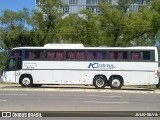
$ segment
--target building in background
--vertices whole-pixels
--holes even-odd
[[[150,6],[151,5],[151,1],[153,0],[134,0],[134,1],[130,6],[130,11],[138,11],[138,9],[142,6],[147,6],[145,5]]]
[[[109,2],[109,4],[116,5],[114,6],[118,5],[118,2],[121,1],[123,2],[125,0],[61,0],[62,3],[66,4],[66,6],[62,8],[62,12],[65,14],[69,14],[78,13],[82,10],[84,9],[88,9],[94,12],[99,13],[100,13],[100,10],[98,6],[99,2]],[[137,11],[141,6],[146,5],[150,5],[152,0],[132,0],[132,4],[129,6],[128,11]],[[42,0],[36,0],[35,5],[36,5],[35,8],[39,10],[40,10],[40,7],[39,6],[44,4],[44,1],[46,0],[40,1]]]

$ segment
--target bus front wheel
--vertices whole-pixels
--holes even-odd
[[[24,76],[23,78],[22,76],[20,83],[22,87],[32,87],[33,83],[33,81],[31,77],[29,76]]]
[[[94,79],[94,86],[99,89],[101,89],[105,87],[106,85],[106,79],[102,76],[96,76]]]
[[[112,89],[120,89],[122,87],[123,83],[123,79],[120,77],[113,77],[109,80],[109,84]]]

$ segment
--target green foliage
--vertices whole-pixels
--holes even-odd
[[[5,67],[5,66],[7,59],[6,53],[4,53],[0,52],[0,73]]]
[[[135,46],[151,46],[155,45],[155,41],[153,39],[154,37],[152,33],[153,29],[152,22],[153,18],[153,14],[151,10],[147,7],[145,7],[141,9],[140,8],[139,12],[133,13],[130,14],[129,18],[126,22],[126,28],[129,30],[125,32],[125,37],[126,35],[125,39],[126,43],[128,42],[127,46],[128,45]]]
[[[159,22],[160,24],[160,4],[159,0],[154,0],[154,3],[153,1],[151,9],[153,14],[152,24],[154,29],[153,30],[154,35],[156,35],[158,33],[159,35],[160,26]]]
[[[118,2],[119,5],[114,6],[106,2],[99,4],[100,9],[102,13],[95,13],[89,10],[84,10],[79,13],[74,14],[66,16],[62,13],[62,7],[67,7],[67,5],[60,2],[60,0],[41,0],[42,5],[41,5],[39,10],[34,10],[31,14],[26,8],[21,11],[17,12],[10,11],[8,10],[4,10],[2,16],[0,16],[1,30],[1,38],[5,45],[7,49],[11,49],[18,46],[42,46],[47,43],[82,43],[86,46],[141,46],[139,45],[146,46],[155,45],[156,38],[159,38],[160,20],[160,4],[159,0],[155,0],[152,2],[152,6],[144,6],[138,11],[131,12],[127,11],[134,2],[134,0],[123,0]]]
[[[15,47],[24,46],[42,46],[47,43],[82,43],[86,46],[155,46],[156,40],[160,40],[160,4],[159,0],[153,0],[151,6],[143,6],[137,11],[132,12],[128,11],[130,7],[134,2],[134,0],[126,0],[118,1],[118,5],[113,6],[107,2],[104,2],[99,5],[101,12],[99,13],[95,13],[87,9],[83,10],[79,13],[71,14],[65,17],[61,8],[68,6],[60,2],[60,0],[40,0],[42,4],[39,10],[34,10],[31,12],[26,8],[20,11],[16,12],[8,10],[4,10],[0,18],[0,51],[7,50],[7,52],[0,52],[0,57],[1,61],[0,65],[0,69],[3,68],[6,58],[8,51]]]
[[[4,10],[2,16],[0,16],[0,23],[2,24],[1,29],[1,38],[3,41],[6,47],[6,49],[12,49],[14,47],[23,46],[27,46],[33,44],[33,42],[30,38],[30,30],[29,32],[28,28],[30,25],[31,20],[30,17],[29,12],[25,7],[23,10],[18,12],[14,12],[9,10]]]
[[[45,2],[45,5],[41,5],[39,10],[34,11],[34,14],[32,20],[33,18],[33,26],[35,33],[35,38],[34,38],[36,42],[37,45],[41,45],[42,46],[47,43],[52,42],[57,42],[55,35],[56,27],[56,26],[62,18],[62,14],[63,15],[60,10],[60,8],[64,5],[59,1],[61,0],[44,0],[46,1],[41,0],[41,2]]]
[[[79,41],[79,33],[80,35],[79,31],[80,27],[79,29],[79,24],[81,24],[81,19],[76,15],[78,14],[72,14],[74,15],[67,16],[63,19],[60,20],[57,25],[55,29],[56,29],[56,37],[58,42],[71,43],[76,43],[74,42]]]
[[[30,11],[29,13],[28,9],[24,8],[24,9],[18,12],[14,12],[9,10],[4,10],[2,16],[0,16],[0,50],[0,61],[1,59],[0,65],[0,69],[4,68],[4,63],[6,63],[6,59],[10,50],[14,47],[25,46],[35,45],[34,44],[34,42],[32,38],[31,33],[29,29],[30,26],[31,28],[31,20],[32,22],[30,15]]]
[[[152,22],[153,18],[153,14],[150,8],[146,7],[142,7],[138,12],[128,12],[124,10],[120,10],[111,5],[106,3],[107,4],[100,4],[100,8],[102,9],[101,19],[102,23],[102,27],[107,29],[104,30],[106,37],[108,37],[107,43],[108,45],[106,46],[128,46],[153,45],[155,44],[155,41],[153,41],[153,37],[152,33],[153,29]]]

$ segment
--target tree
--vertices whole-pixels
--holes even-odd
[[[0,22],[2,26],[1,27],[2,36],[1,36],[4,43],[8,50],[14,48],[12,47],[24,46],[33,45],[33,41],[30,38],[29,28],[30,26],[30,14],[28,10],[29,9],[24,8],[24,9],[18,12],[14,12],[9,10],[4,10],[2,16],[0,16]]]
[[[139,11],[135,12],[129,12],[124,9],[119,9],[119,7],[116,7],[111,5],[107,3],[102,3],[104,4],[100,4],[100,6],[102,13],[100,14],[101,18],[102,27],[104,32],[104,39],[106,39],[106,45],[109,46],[124,46],[143,45],[152,45],[156,42],[151,39],[153,37],[152,30],[152,26],[153,14],[150,8],[146,6],[147,7],[142,7]]]
[[[101,25],[98,14],[99,13],[95,13],[89,10],[85,10],[81,12],[84,16],[83,20],[82,18],[81,27],[81,34],[80,32],[81,36],[81,41],[84,45],[89,46],[99,46],[103,45],[103,43],[101,39],[102,35],[101,30],[100,32],[101,28],[100,29]]]
[[[7,55],[6,57],[7,53],[6,48],[3,42],[2,37],[2,30],[0,28],[0,72],[3,68],[4,70],[4,65],[6,61],[6,59]]]
[[[58,42],[55,39],[55,30],[56,26],[61,18],[62,18],[61,8],[63,4],[59,1],[61,0],[40,0],[41,3],[40,8],[39,10],[35,10],[34,13],[32,20],[33,18],[33,24],[32,22],[34,33],[35,31],[35,38],[34,38],[35,40],[37,45],[44,45],[45,43],[54,42]]]
[[[56,38],[59,42],[66,43],[75,43],[80,41],[79,39],[81,24],[82,20],[80,19],[83,19],[79,17],[78,14],[73,14],[71,15],[63,17],[65,18],[60,19],[60,20],[56,26],[55,30],[56,29],[55,33],[56,31]]]
[[[30,14],[28,10],[29,9],[24,8],[24,9],[18,12],[14,12],[9,10],[4,10],[2,14],[2,16],[0,16],[0,24],[1,22],[0,31],[0,58],[1,60],[0,65],[0,69],[3,69],[8,55],[11,49],[15,47],[24,46],[34,45],[34,41],[32,41],[30,34],[29,27],[31,27],[30,24],[31,19],[30,18]]]
[[[160,21],[160,4],[159,0],[154,0],[152,4],[152,7],[151,8],[153,12],[154,13],[152,22],[153,28],[153,34],[155,37],[155,41],[156,39],[157,43],[160,43],[160,23],[159,25]],[[160,49],[160,44],[157,44],[158,48],[157,46],[158,50],[158,54],[159,54],[158,56],[160,56]]]
[[[152,38],[154,38],[153,31],[152,21],[153,19],[153,14],[150,8],[146,7],[142,8],[137,12],[130,14],[130,17],[126,23],[126,28],[127,26],[128,30],[130,30],[125,32],[126,36],[125,41],[126,39],[125,43],[126,42],[128,41],[128,45],[141,46],[148,46],[155,45],[155,40]]]
[[[159,32],[160,28],[160,23],[159,25],[160,21],[160,4],[159,0],[154,0],[152,4],[152,7],[151,7],[153,15],[152,24],[154,29],[153,30],[154,34],[156,37],[160,37],[159,34],[160,36]]]
[[[64,41],[65,39],[65,42],[76,43],[81,43],[85,45],[86,46],[96,46],[100,44],[100,39],[99,22],[97,14],[94,13],[88,10],[84,10],[80,13],[82,14],[73,14],[68,16],[63,19],[59,23],[57,30],[59,31],[57,35],[59,35],[60,38],[61,36]]]

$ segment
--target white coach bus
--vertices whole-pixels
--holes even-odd
[[[107,85],[114,89],[120,89],[124,85],[154,85],[158,84],[159,80],[158,75],[158,55],[156,47],[85,47],[81,44],[48,44],[43,47],[18,47],[13,49],[8,60],[5,70],[3,71],[2,78],[4,82],[18,83],[22,86],[29,87],[36,86],[36,87],[44,85],[65,84],[69,84],[71,85],[76,84],[93,85],[97,88],[103,88]]]

